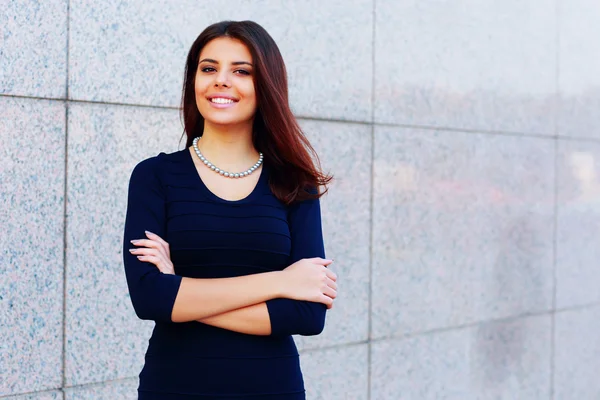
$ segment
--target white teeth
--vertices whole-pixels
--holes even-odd
[[[212,98],[210,101],[214,103],[223,104],[229,104],[234,102],[233,100],[224,98],[220,98],[216,97],[218,98]]]

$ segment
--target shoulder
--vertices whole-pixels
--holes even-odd
[[[180,161],[188,149],[185,149],[170,153],[161,152],[154,156],[144,159],[136,164],[131,174],[131,180],[141,179],[145,180],[153,178],[160,180],[160,177],[165,170],[171,163]]]
[[[311,218],[315,217],[320,218],[321,216],[321,210],[320,199],[317,197],[310,197],[299,200],[297,200],[288,206],[288,212],[290,216],[295,215],[300,216],[300,218]],[[314,188],[310,188],[305,191],[310,195],[314,195],[318,194],[318,189]]]
[[[156,172],[164,168],[168,164],[174,162],[179,162],[188,150],[189,149],[185,149],[170,153],[161,152],[154,156],[145,159],[141,161],[134,167],[133,171],[152,172]]]

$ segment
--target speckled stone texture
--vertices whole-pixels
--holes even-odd
[[[185,61],[191,44],[207,25],[222,20],[254,20],[265,27],[278,44],[287,65],[291,105],[334,182],[322,202],[325,245],[339,279],[339,295],[321,336],[297,338],[309,399],[406,400],[599,400],[600,340],[599,240],[600,232],[600,72],[600,3],[596,0],[465,0],[459,1],[313,0],[285,2],[279,0],[177,1],[6,0],[0,7],[0,196],[0,399],[5,400],[134,400],[152,323],[138,320],[132,308],[123,271],[121,248],[128,179],[134,166],[144,158],[183,148],[178,110]]]
[[[0,223],[2,233],[0,239],[0,396],[57,388],[61,385],[62,322],[63,296],[64,162],[65,150],[65,106],[63,102],[0,97],[0,151],[2,158],[0,165]]]
[[[136,378],[107,382],[102,384],[81,386],[82,387],[67,388],[65,392],[65,400],[137,400],[137,395],[138,379]]]
[[[489,322],[462,329],[437,332],[410,338],[385,340],[372,343],[371,376],[371,399],[466,400],[503,400],[526,399],[545,400],[550,399],[550,382],[551,332],[550,317],[546,315],[509,321]]]
[[[47,391],[43,392],[37,392],[24,395],[2,397],[2,400],[63,400],[63,393],[59,391]]]
[[[314,350],[302,352],[300,356],[306,391],[306,399],[311,400],[364,400],[368,398],[368,344],[361,344],[323,350]]]
[[[411,0],[402,2],[388,1],[377,2],[375,37],[375,122],[517,132],[526,132],[550,135],[554,133],[556,102],[556,9],[554,0],[538,0],[533,3],[516,0],[468,0],[447,2]]]
[[[334,260],[331,269],[338,275],[339,295],[332,310],[328,313],[325,332],[317,337],[297,337],[298,347],[304,348],[363,341],[368,338],[369,243],[371,175],[371,128],[365,125],[337,123],[317,121],[302,121],[302,127],[318,154],[324,170],[334,175],[330,190],[322,199],[322,213],[324,237],[327,257]]]
[[[143,364],[143,356],[153,323],[138,320],[131,305],[123,269],[121,249],[129,176],[134,166],[141,160],[159,153],[176,151],[182,131],[177,111],[124,106],[73,104],[69,110],[67,237],[66,348],[66,378],[67,386],[124,378],[137,375]]]
[[[600,139],[600,74],[600,49],[592,38],[597,38],[600,34],[600,3],[596,0],[558,0],[559,50],[559,81],[560,107],[558,115],[558,124],[559,134],[571,137],[583,137]]]
[[[597,305],[591,308],[564,311],[557,314],[555,322],[555,365],[554,386],[555,400],[589,399],[600,399],[600,381],[597,374],[600,369],[600,337],[598,333],[600,329],[600,306]]]
[[[372,111],[372,24],[373,4],[371,0],[355,0],[350,8],[344,0],[321,1],[316,0],[282,3],[263,0],[255,1],[236,0],[228,2],[226,7],[216,0],[201,2],[189,0],[170,3],[168,13],[164,1],[98,2],[73,0],[70,4],[69,88],[73,99],[169,106],[179,106],[185,60],[192,43],[206,26],[222,20],[254,20],[264,26],[278,44],[289,68],[290,96],[294,110],[300,115],[364,121],[370,120]]]
[[[64,98],[66,94],[67,34],[67,0],[23,0],[15,1],[7,0],[0,3],[0,94],[56,98]]]
[[[600,271],[599,267],[600,253],[599,241],[600,231],[600,178],[599,174],[600,144],[596,142],[581,142],[569,140],[560,140],[558,144],[557,218],[556,265],[557,286],[556,291],[556,302],[557,308],[571,307],[600,301],[600,291],[598,287],[600,280]]]
[[[377,127],[375,133],[374,190],[373,220],[372,337],[419,332],[478,321],[549,310],[552,304],[553,266],[554,145],[550,139],[498,135],[381,127]]]

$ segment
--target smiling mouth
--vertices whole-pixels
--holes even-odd
[[[208,99],[211,103],[220,104],[231,104],[237,102],[237,101],[231,99],[216,97]]]

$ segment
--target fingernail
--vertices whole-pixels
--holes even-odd
[[[137,256],[138,259],[141,259],[142,256]]]
[[[138,240],[131,240],[130,242],[134,244],[140,241]]]
[[[146,230],[145,233],[148,234],[153,234],[153,235],[155,234],[151,232]]]
[[[129,249],[130,252],[132,252],[138,249]]]

